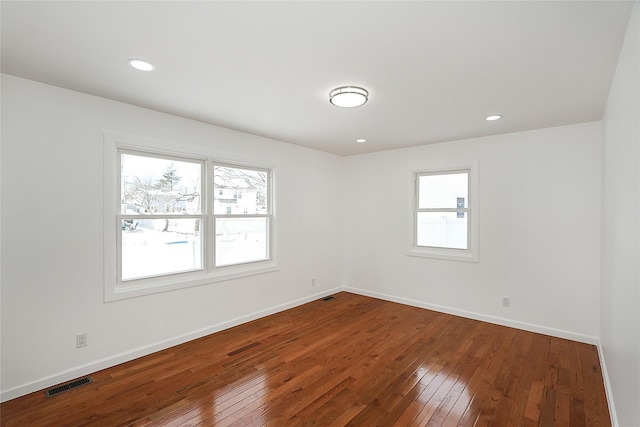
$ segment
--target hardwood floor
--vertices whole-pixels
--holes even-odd
[[[175,426],[264,426],[485,426],[609,426],[610,420],[596,346],[565,340],[341,292],[331,301],[317,301],[92,374],[94,383],[48,398],[40,391],[0,405],[2,426],[144,426],[148,425]]]

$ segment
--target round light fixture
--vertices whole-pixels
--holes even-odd
[[[367,139],[365,138],[357,138],[355,141],[358,143],[366,143],[367,141]]]
[[[363,88],[355,86],[341,86],[329,92],[329,99],[332,104],[336,106],[349,108],[361,106],[367,102],[368,98],[368,91]]]
[[[155,66],[152,64],[146,61],[138,59],[130,59],[128,62],[130,66],[138,70],[143,71],[151,71],[155,70]]]
[[[500,115],[492,115],[485,117],[485,120],[488,121],[495,121],[500,119],[503,117]]]

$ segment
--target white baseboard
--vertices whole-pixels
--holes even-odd
[[[576,333],[568,331],[522,322],[516,321],[509,319],[493,316],[427,303],[421,301],[399,297],[352,287],[343,287],[344,291],[398,303],[467,318],[533,332],[590,344],[598,345],[598,337]]]
[[[292,308],[332,294],[343,290],[340,288],[334,288],[263,310],[213,325],[155,343],[111,356],[60,372],[53,375],[8,389],[0,391],[0,403],[37,391],[120,364],[177,345],[209,335],[254,320]]]
[[[607,400],[611,421],[613,427],[619,427],[619,425],[613,397],[613,393],[608,372],[606,365],[604,353],[599,338],[597,346],[600,363],[601,370],[603,378]]]

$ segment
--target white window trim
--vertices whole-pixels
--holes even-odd
[[[196,286],[209,284],[278,271],[276,249],[275,187],[274,183],[275,167],[254,164],[233,160],[216,158],[173,149],[176,144],[109,133],[105,133],[103,147],[103,190],[104,288],[104,301],[108,302]],[[269,260],[219,267],[215,268],[209,247],[204,247],[205,264],[203,270],[121,282],[118,277],[117,261],[118,231],[118,205],[118,150],[130,150],[138,152],[201,160],[206,162],[247,168],[266,169],[271,172],[270,193],[270,234],[268,238],[268,248]],[[207,224],[206,233],[210,233],[205,241],[210,242],[214,237],[212,224]],[[211,167],[206,166],[205,174],[212,174]],[[212,215],[207,215],[207,222],[213,222]],[[202,193],[209,190],[203,182]],[[207,212],[211,212],[212,206],[207,206]]]
[[[473,162],[461,165],[435,166],[410,171],[408,186],[408,195],[410,217],[408,229],[408,256],[430,258],[443,260],[479,263],[479,252],[478,225],[479,211],[478,206],[479,192],[478,177],[479,169],[478,162]],[[417,190],[417,175],[422,174],[432,174],[457,172],[469,170],[469,200],[468,249],[459,249],[417,246],[416,222]]]

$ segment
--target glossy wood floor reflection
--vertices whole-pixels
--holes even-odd
[[[93,374],[94,383],[50,398],[39,392],[4,403],[1,407],[2,426],[144,426],[148,425],[169,426],[423,426],[607,426],[610,422],[597,351],[593,346],[415,308],[348,293],[339,293],[330,301],[317,301]]]

